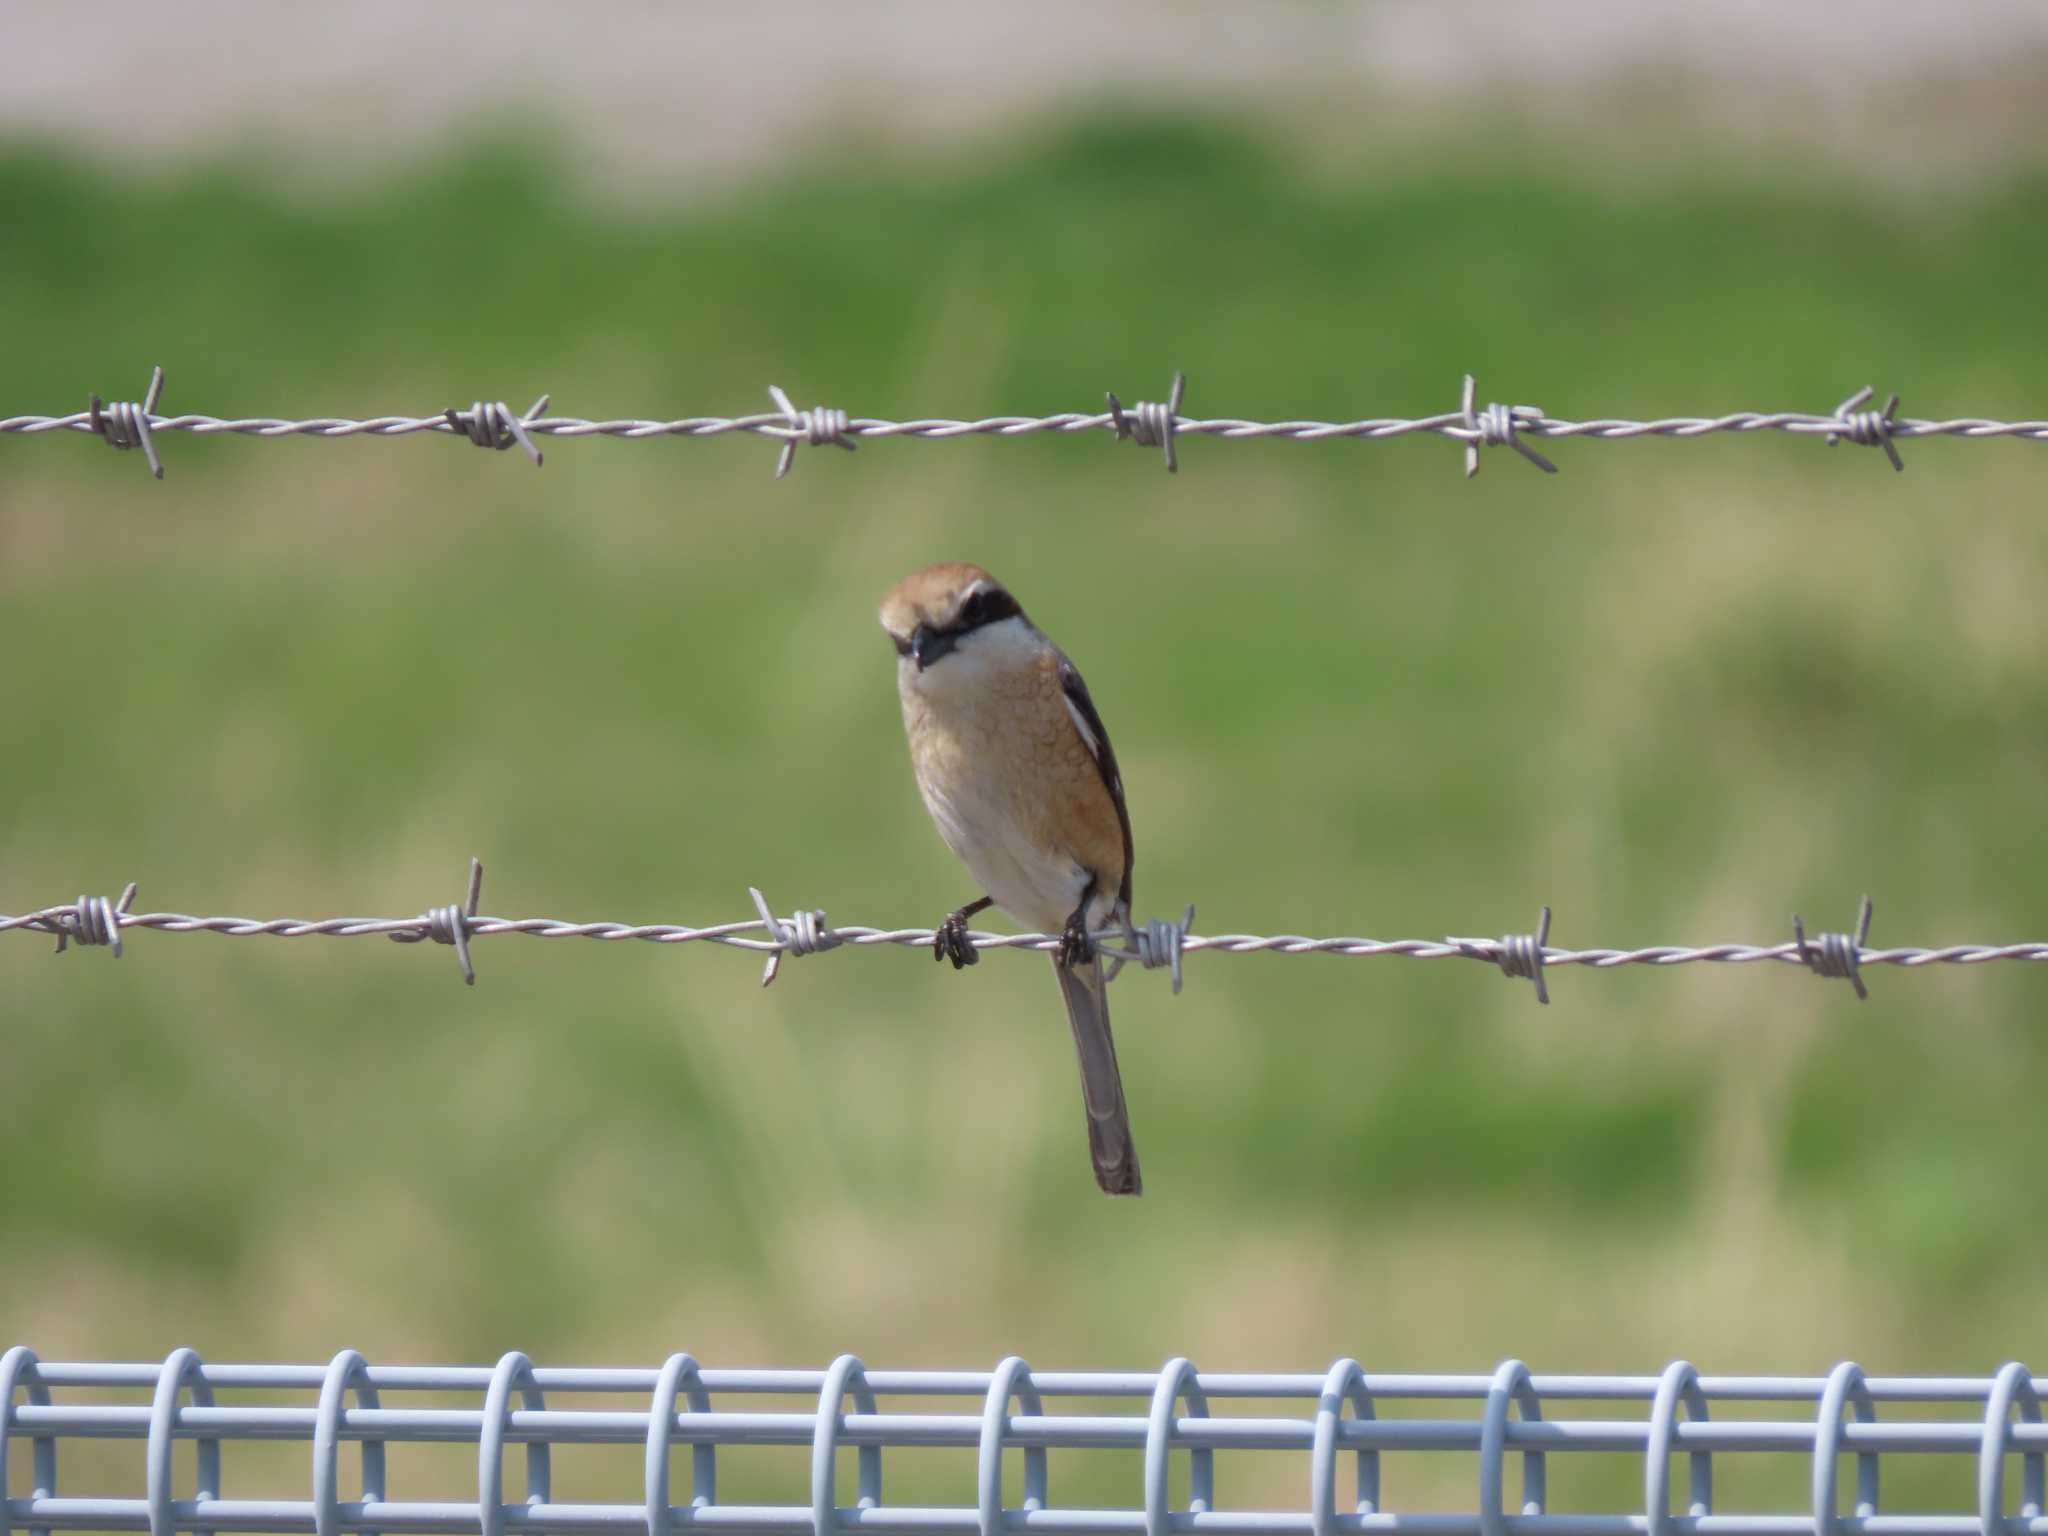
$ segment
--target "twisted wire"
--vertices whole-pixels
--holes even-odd
[[[141,405],[94,402],[88,410],[60,415],[26,414],[0,418],[0,435],[76,431],[96,435],[116,447],[140,446],[160,479],[155,434],[180,432],[278,438],[398,437],[424,432],[454,435],[497,450],[517,443],[539,464],[537,437],[696,438],[742,433],[779,441],[777,476],[786,475],[798,446],[835,446],[851,451],[861,439],[939,439],[1103,432],[1161,450],[1169,471],[1178,468],[1177,442],[1191,435],[1233,441],[1378,441],[1418,434],[1439,436],[1464,445],[1467,476],[1476,472],[1481,448],[1506,446],[1550,473],[1557,466],[1530,446],[1530,439],[1617,441],[1648,436],[1689,439],[1720,433],[1776,432],[1881,448],[1899,469],[1896,441],[1934,437],[2048,442],[2048,419],[1898,418],[1895,393],[1882,411],[1861,409],[1874,392],[1866,386],[1829,413],[1751,410],[1641,420],[1622,418],[1564,419],[1527,405],[1477,404],[1470,375],[1459,410],[1418,417],[1260,421],[1228,417],[1192,418],[1180,414],[1184,375],[1176,374],[1167,400],[1124,406],[1110,393],[1108,411],[895,420],[856,416],[836,407],[797,408],[780,387],[770,387],[776,410],[748,415],[600,419],[543,415],[549,396],[516,417],[500,400],[420,416],[320,417],[161,415],[156,412],[162,369]]]
[[[1183,957],[1197,953],[1471,960],[1493,965],[1509,978],[1533,981],[1540,1002],[1549,1002],[1545,974],[1550,969],[1576,966],[1599,971],[1634,965],[1665,967],[1692,963],[1789,965],[1852,983],[1859,998],[1867,996],[1861,969],[1880,965],[1914,969],[1937,965],[1978,965],[1998,961],[2048,962],[2048,941],[1876,947],[1867,944],[1871,908],[1866,896],[1855,933],[1824,933],[1810,939],[1797,916],[1790,942],[1571,948],[1548,944],[1550,910],[1545,907],[1537,932],[1494,938],[1392,939],[1244,933],[1192,934],[1193,907],[1177,923],[1162,920],[1090,934],[1100,952],[1118,968],[1127,963],[1170,970],[1178,993]],[[823,910],[809,909],[782,918],[750,887],[758,917],[709,925],[495,917],[477,913],[483,866],[473,859],[468,899],[409,917],[259,918],[128,911],[133,885],[118,902],[89,897],[0,918],[0,932],[39,932],[70,941],[114,946],[125,929],[281,938],[386,936],[400,942],[434,942],[455,946],[466,982],[475,983],[469,947],[477,939],[503,935],[661,944],[712,943],[766,955],[763,985],[774,982],[783,955],[806,956],[840,948],[900,947],[930,951],[938,931],[931,927],[828,926]],[[967,931],[964,940],[976,950],[1051,951],[1061,947],[1062,934]]]
[[[1373,1373],[1344,1358],[1322,1373],[1213,1373],[1177,1357],[1158,1371],[1039,1371],[1012,1355],[991,1371],[879,1370],[845,1354],[823,1369],[713,1369],[678,1351],[657,1369],[546,1367],[513,1350],[492,1366],[374,1365],[349,1348],[324,1365],[209,1364],[186,1348],[157,1363],[57,1363],[19,1345],[0,1353],[0,1521],[15,1529],[348,1532],[708,1532],[781,1536],[998,1536],[1026,1530],[1085,1536],[1177,1536],[1208,1530],[1262,1536],[1423,1531],[1433,1536],[1666,1536],[1696,1530],[1743,1536],[2043,1536],[2048,1429],[2031,1372],[2014,1360],[1990,1376],[1882,1377],[1844,1361],[1822,1376],[1707,1376],[1682,1359],[1653,1375],[1543,1375],[1512,1359],[1490,1374]],[[727,1446],[809,1453],[808,1496],[801,1503],[721,1503],[716,1453]],[[1133,1482],[1116,1508],[1053,1502],[1049,1452],[1135,1450]],[[1746,1488],[1766,1457],[1805,1457],[1811,1498],[1803,1508],[1715,1510],[1715,1464]],[[1419,1513],[1394,1502],[1410,1478],[1381,1479],[1384,1457],[1471,1456],[1466,1493]],[[386,1466],[389,1444],[462,1445],[476,1449],[474,1498],[411,1485],[425,1463]],[[601,1479],[589,1461],[581,1504],[553,1500],[553,1449],[598,1445],[643,1447],[643,1468]],[[144,1496],[102,1497],[77,1486],[110,1466],[109,1456],[59,1457],[86,1439],[141,1443]],[[1881,1472],[1923,1455],[1974,1460],[1975,1482],[1921,1477],[1917,1511],[1881,1509]],[[1572,1508],[1554,1508],[1552,1464],[1604,1455],[1634,1462],[1642,1501],[1620,1492],[1632,1479],[1576,1476]],[[885,1502],[886,1453],[918,1447],[924,1492],[914,1508]],[[1278,1456],[1294,1460],[1294,1476],[1276,1480],[1265,1467],[1219,1510],[1219,1466]],[[267,1456],[223,1480],[224,1451],[256,1441],[310,1446],[311,1458]],[[973,1455],[972,1502],[946,1497],[932,1451]],[[678,1444],[692,1447],[690,1502],[673,1503],[669,1455]],[[172,1478],[176,1441],[197,1442],[192,1497],[181,1497]],[[360,1445],[359,1498],[341,1496],[341,1443]],[[31,1443],[27,1485],[8,1486],[10,1438]],[[1687,1509],[1672,1512],[1671,1456],[1689,1460]],[[507,1490],[505,1451],[524,1445],[524,1494]],[[1856,1458],[1854,1508],[1840,1509],[1840,1457]],[[844,1500],[835,1476],[839,1450],[853,1450],[856,1481]],[[1022,1487],[1005,1491],[1004,1457],[1022,1451]],[[1509,1460],[1522,1458],[1519,1500],[1510,1501]],[[1355,1475],[1340,1497],[1339,1467],[1348,1454]],[[2009,1497],[2009,1459],[2018,1458],[2020,1487]],[[952,1487],[969,1492],[964,1456]]]

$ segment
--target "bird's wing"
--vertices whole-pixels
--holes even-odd
[[[1127,913],[1131,904],[1133,841],[1125,794],[1115,754],[1106,728],[1079,671],[1063,653],[1058,657],[1059,677],[1067,708],[1077,731],[1095,763],[1113,803],[1121,831],[1123,860],[1119,899]]]

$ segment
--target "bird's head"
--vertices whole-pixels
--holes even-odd
[[[922,692],[968,679],[967,675],[989,664],[1000,664],[1008,652],[1036,649],[1036,635],[1015,599],[985,570],[973,564],[953,562],[929,566],[903,579],[884,598],[878,614],[899,655],[899,677]]]

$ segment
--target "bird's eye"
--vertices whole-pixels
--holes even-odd
[[[989,594],[987,588],[978,588],[969,595],[963,607],[960,622],[964,628],[976,628],[988,620],[989,613]]]

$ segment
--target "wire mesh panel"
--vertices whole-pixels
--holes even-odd
[[[492,1367],[374,1365],[347,1349],[326,1365],[210,1365],[183,1348],[159,1364],[46,1363],[21,1346],[0,1357],[0,1534],[55,1529],[459,1532],[704,1531],[819,1536],[848,1532],[1164,1536],[1177,1532],[1307,1536],[1378,1532],[1450,1536],[2048,1536],[2043,1473],[2048,1433],[2028,1370],[2011,1363],[1991,1377],[1875,1377],[1846,1362],[1823,1377],[1704,1377],[1684,1361],[1647,1376],[1540,1375],[1511,1360],[1489,1375],[1374,1374],[1345,1359],[1321,1373],[1205,1373],[1179,1358],[1155,1372],[1035,1372],[1014,1356],[990,1371],[883,1371],[844,1355],[823,1370],[712,1369],[681,1353],[654,1369],[549,1369],[511,1352]],[[603,1503],[556,1502],[551,1449],[585,1444],[642,1447],[641,1472]],[[1810,1498],[1780,1511],[1717,1512],[1716,1484],[1756,1459],[1792,1456],[1810,1463]],[[474,1498],[429,1500],[390,1477],[386,1448],[417,1442],[475,1448]],[[1966,1459],[1976,1499],[1947,1510],[1885,1508],[1882,1473],[1910,1458]],[[1127,1499],[1109,1508],[1062,1503],[1053,1453],[1094,1448],[1138,1453]],[[720,1450],[785,1447],[790,1485],[809,1488],[808,1501],[764,1505],[720,1500]],[[1385,1465],[1445,1453],[1474,1457],[1477,1471],[1459,1508],[1404,1511]],[[1549,1471],[1593,1458],[1619,1463],[1640,1498],[1606,1510],[1552,1507]],[[888,1451],[957,1452],[957,1495],[945,1504],[890,1504]],[[101,1496],[66,1471],[83,1440],[139,1441],[141,1496]],[[235,1487],[229,1446],[256,1441],[304,1444],[304,1479],[270,1491]],[[1291,1460],[1300,1496],[1279,1509],[1229,1507],[1230,1473],[1253,1457]],[[191,1496],[173,1490],[177,1441],[195,1442]],[[958,1412],[904,1412],[896,1399],[959,1399]],[[507,1455],[516,1446],[524,1463],[524,1497],[507,1495]],[[689,1448],[689,1488],[671,1486],[671,1453]],[[593,1408],[591,1397],[645,1396],[638,1409]],[[1022,1477],[1005,1480],[1005,1450],[1021,1451]],[[853,1451],[851,1483],[839,1481],[840,1450]],[[452,1394],[474,1406],[421,1406]],[[220,1392],[267,1401],[223,1405]],[[809,1401],[797,1410],[762,1398]]]

